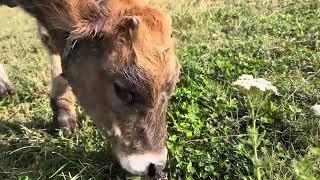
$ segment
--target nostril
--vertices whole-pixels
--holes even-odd
[[[154,164],[151,163],[149,166],[148,171],[148,176],[150,177],[154,177],[157,171],[157,170]]]
[[[163,172],[164,166],[159,166],[154,164],[150,164],[148,168],[148,176],[150,180],[168,180],[167,173]]]

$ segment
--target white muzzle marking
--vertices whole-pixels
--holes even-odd
[[[146,175],[148,172],[148,167],[152,164],[160,166],[165,166],[165,165],[167,158],[167,150],[165,147],[164,149],[158,152],[148,152],[141,154],[137,154],[125,155],[125,154],[121,152],[116,154],[120,163],[122,167],[123,168],[129,172],[135,175]]]

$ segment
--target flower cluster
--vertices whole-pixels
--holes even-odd
[[[233,85],[240,87],[242,90],[249,91],[253,89],[257,89],[263,92],[269,92],[273,93],[277,95],[279,94],[276,87],[272,85],[272,83],[262,78],[255,79],[252,75],[248,75],[244,74],[245,75],[241,75],[237,81],[233,82]]]
[[[320,117],[320,105],[319,104],[315,104],[315,105],[310,108],[313,110],[313,111],[315,115],[315,116]]]

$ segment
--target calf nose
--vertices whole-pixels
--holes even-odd
[[[127,155],[123,153],[119,152],[116,154],[121,165],[123,169],[134,175],[146,175],[151,173],[155,174],[155,173],[164,169],[166,163],[167,155],[167,149],[165,148],[161,150],[156,152],[147,152],[139,154],[133,154]]]

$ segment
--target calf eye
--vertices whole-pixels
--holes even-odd
[[[133,93],[126,88],[119,84],[120,83],[115,82],[114,84],[114,88],[115,92],[119,99],[121,99],[125,104],[129,104],[130,105],[134,103],[135,99],[135,97]]]

